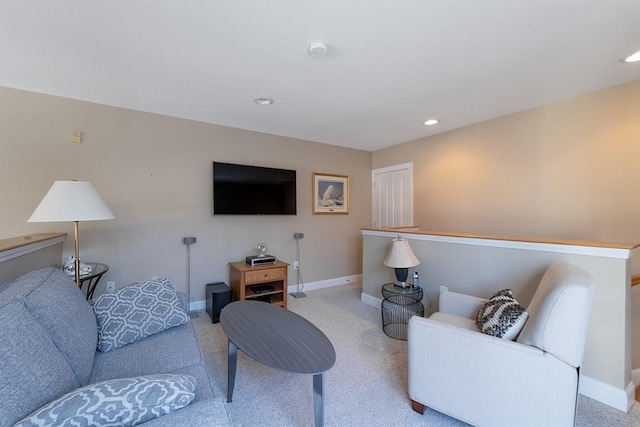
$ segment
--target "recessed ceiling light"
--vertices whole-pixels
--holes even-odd
[[[640,50],[632,54],[622,60],[622,62],[629,63],[640,62]]]
[[[429,126],[437,124],[440,121],[436,119],[429,119],[424,122],[425,125]]]
[[[254,101],[256,104],[261,105],[270,105],[274,103],[274,100],[269,98],[255,98]]]

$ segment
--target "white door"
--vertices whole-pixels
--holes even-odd
[[[413,207],[412,162],[398,165],[372,170],[373,212],[373,226],[378,228],[393,227],[404,227],[413,225]]]

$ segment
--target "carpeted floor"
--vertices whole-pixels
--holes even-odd
[[[308,297],[299,299],[289,297],[289,309],[305,317],[323,331],[333,343],[337,357],[336,364],[325,376],[325,426],[416,426],[451,427],[468,425],[429,409],[422,416],[412,411],[407,394],[407,342],[389,338],[382,332],[380,311],[360,302],[361,286],[356,283],[347,285],[306,292]],[[265,367],[239,352],[233,403],[226,403],[227,361],[227,341],[219,323],[213,325],[205,312],[193,321],[204,353],[216,396],[222,401],[230,420],[220,425],[243,426],[289,426],[304,427],[313,425],[312,388],[312,377],[285,373]],[[612,426],[640,426],[640,404],[636,404],[627,414],[580,395],[579,401],[577,427]]]

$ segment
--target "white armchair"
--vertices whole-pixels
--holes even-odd
[[[579,370],[582,360],[594,288],[592,276],[578,267],[567,264],[554,264],[545,273],[527,310],[529,317],[516,342],[481,334],[475,322],[475,315],[487,300],[452,292],[441,293],[439,311],[427,319],[415,316],[410,319],[408,330],[408,389],[413,409],[422,414],[426,406],[476,426],[574,426]]]

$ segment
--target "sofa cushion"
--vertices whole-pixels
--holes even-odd
[[[80,385],[74,372],[68,361],[60,352],[48,332],[28,311],[20,299],[14,299],[8,302],[0,302],[0,397],[0,425],[11,424],[26,416],[44,404],[64,393],[74,389]]]
[[[129,377],[159,373],[171,373],[177,370],[202,363],[202,357],[193,326],[191,322],[169,329],[161,333],[155,334],[144,339],[127,345],[109,352],[97,352],[90,382],[96,382],[119,377]]]
[[[527,321],[528,315],[524,307],[514,298],[510,289],[506,289],[498,292],[489,299],[477,313],[476,320],[478,326],[481,332],[500,338],[511,340],[515,339]]]
[[[125,426],[133,426],[169,413],[187,405],[193,400],[196,381],[193,377],[184,375],[160,374],[139,377],[115,379],[94,384],[72,391],[49,403],[18,423],[13,427],[33,427],[45,425],[66,426],[88,425],[95,426],[112,425]]]
[[[102,295],[94,300],[93,306],[98,326],[98,349],[103,352],[107,352],[166,330],[173,327],[189,322],[189,318],[179,301],[170,279],[164,278],[156,281],[149,281],[123,288],[114,293]]]
[[[93,310],[76,284],[69,276],[59,269],[51,267],[31,272],[14,282],[13,287],[20,286],[30,290],[24,296],[25,305],[30,312],[49,333],[61,353],[67,358],[81,385],[87,384],[92,369],[97,343],[97,327]]]

